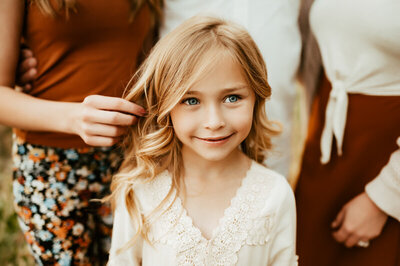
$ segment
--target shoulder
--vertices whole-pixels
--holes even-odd
[[[147,214],[150,213],[166,198],[171,187],[171,181],[172,181],[170,173],[168,171],[164,171],[158,175],[152,180],[146,182],[142,182],[134,186],[134,192],[137,202],[139,205],[143,214]]]
[[[246,243],[251,245],[260,244],[267,242],[273,232],[276,232],[276,228],[283,223],[282,218],[285,214],[289,214],[292,218],[295,214],[295,208],[293,192],[290,186],[286,180],[282,175],[255,162],[253,162],[247,177],[244,181],[245,193],[243,200],[248,209],[246,209],[246,216],[250,224],[246,241]],[[291,217],[289,221],[294,221]]]
[[[266,167],[258,163],[253,161],[250,174],[254,177],[252,178],[255,179],[259,182],[267,185],[272,189],[278,189],[282,191],[280,192],[285,192],[289,193],[293,191],[292,190],[290,186],[285,177],[277,172]]]
[[[259,186],[262,191],[260,191],[260,197],[262,197],[264,201],[265,207],[265,211],[269,210],[270,211],[274,212],[283,207],[294,207],[294,194],[292,189],[285,177],[275,171],[255,162],[253,162],[251,172],[250,171],[252,181],[255,185]]]
[[[133,188],[133,192],[127,185],[120,189],[115,197],[114,214],[114,224],[118,223],[118,227],[123,227],[125,231],[128,228],[133,228],[137,226],[131,218],[129,212],[129,208],[133,207],[142,215],[149,215],[155,210],[168,194],[171,183],[171,177],[169,173],[165,171],[152,180],[146,182],[142,182],[134,184],[130,184]],[[127,206],[127,197],[133,197],[134,206]]]

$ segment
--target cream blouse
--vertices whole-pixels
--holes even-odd
[[[170,208],[164,207],[162,214],[152,221],[150,231],[148,235],[151,244],[140,238],[130,247],[118,254],[118,250],[134,236],[135,226],[130,218],[123,199],[118,201],[115,214],[109,265],[233,265],[278,265],[282,266],[291,265],[297,265],[297,257],[295,253],[295,234],[296,218],[293,192],[284,177],[258,164],[253,162],[235,196],[231,201],[231,205],[226,210],[210,240],[203,237],[199,229],[195,227],[183,206],[179,197],[172,203],[173,198],[169,198],[165,206],[172,204]],[[138,199],[139,206],[144,215],[148,215],[166,196],[171,185],[171,175],[166,170],[150,183],[139,185],[135,191]]]

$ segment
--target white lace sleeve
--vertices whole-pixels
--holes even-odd
[[[389,215],[400,221],[400,149],[393,152],[388,163],[381,171],[379,175],[366,186],[366,192],[369,196],[379,208]],[[397,144],[398,144],[400,148],[400,136],[397,140]]]
[[[271,249],[269,261],[269,265],[280,266],[292,266],[297,265],[297,258],[295,250],[296,244],[296,212],[294,196],[291,188],[287,182],[284,179],[281,186],[281,183],[276,189],[280,197],[281,204],[278,209],[274,221],[274,226],[271,237]]]
[[[133,266],[141,265],[142,239],[138,239],[133,246],[123,250],[123,252],[117,252],[122,248],[123,248],[128,241],[131,240],[135,233],[135,227],[130,217],[125,204],[125,200],[122,199],[118,201],[114,216],[112,239],[110,253],[110,257],[108,262],[108,266],[132,265]]]

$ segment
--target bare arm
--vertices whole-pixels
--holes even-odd
[[[101,96],[89,96],[81,103],[59,102],[39,99],[14,90],[15,80],[23,20],[24,6],[24,0],[1,0],[0,5],[0,37],[1,41],[0,50],[0,123],[9,126],[32,131],[50,131],[61,132],[80,135],[87,144],[97,146],[109,146],[115,144],[126,131],[126,127],[134,124],[137,120],[137,116],[143,116],[145,112],[142,107],[120,98]]]
[[[23,19],[24,5],[24,1],[18,0],[19,1],[11,0],[2,0],[0,3],[0,36],[1,40],[0,47],[0,85],[13,86],[14,84],[14,77],[18,58],[18,54],[20,43],[20,38],[22,29]]]

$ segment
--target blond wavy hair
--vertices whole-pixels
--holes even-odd
[[[264,161],[265,152],[271,149],[271,136],[277,134],[279,130],[276,125],[267,119],[265,109],[265,101],[271,96],[271,89],[267,81],[267,70],[261,54],[255,43],[247,31],[237,24],[220,19],[211,17],[198,16],[189,19],[158,42],[147,59],[139,69],[131,81],[134,85],[127,90],[125,98],[143,106],[148,110],[148,116],[139,119],[138,124],[132,127],[124,142],[126,151],[124,161],[119,172],[114,176],[111,187],[112,193],[109,197],[115,207],[116,200],[124,199],[129,213],[137,228],[136,235],[127,245],[132,244],[139,235],[148,241],[147,234],[154,215],[159,215],[158,210],[164,209],[167,200],[172,196],[176,199],[179,189],[182,168],[181,145],[174,132],[170,116],[170,112],[192,86],[197,81],[207,72],[218,58],[227,53],[240,65],[248,83],[255,93],[255,102],[252,127],[248,136],[241,145],[242,152],[250,158],[260,163]],[[140,211],[135,191],[136,186],[154,180],[158,174],[168,169],[172,175],[172,184],[167,196],[149,216],[145,217]]]

